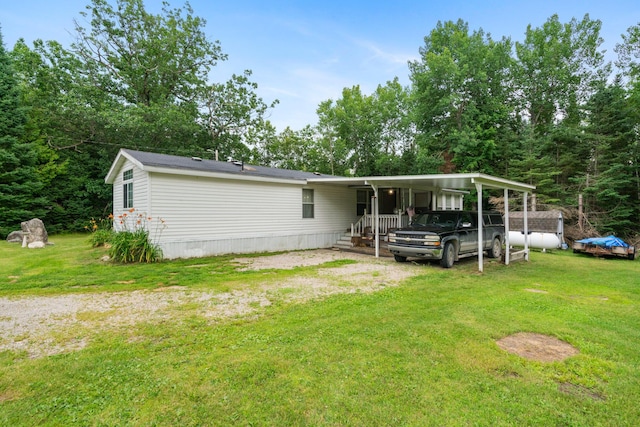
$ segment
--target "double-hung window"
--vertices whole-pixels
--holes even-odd
[[[123,172],[123,208],[128,209],[133,207],[133,170],[131,169]]]
[[[314,218],[314,189],[302,189],[302,208],[303,218]]]

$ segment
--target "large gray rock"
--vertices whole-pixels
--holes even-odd
[[[35,218],[21,223],[21,227],[23,235],[23,246],[27,246],[32,248],[37,247],[44,247],[44,245],[48,243],[48,235],[43,222],[39,218]],[[32,244],[36,242],[40,242],[33,246]],[[38,244],[42,242],[42,245]]]
[[[13,231],[7,236],[6,241],[10,243],[21,243],[23,240],[23,235],[22,231]]]

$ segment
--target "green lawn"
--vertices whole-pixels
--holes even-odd
[[[519,262],[509,266],[488,263],[483,274],[476,273],[476,259],[466,260],[447,270],[431,265],[413,265],[420,274],[397,286],[373,293],[337,295],[303,303],[280,303],[261,309],[260,315],[214,322],[206,319],[190,306],[176,311],[173,319],[95,334],[83,350],[34,359],[21,352],[0,352],[0,425],[162,425],[166,426],[227,425],[393,426],[504,425],[636,426],[640,424],[640,262],[621,259],[601,259],[559,251],[551,253],[533,252],[529,263]],[[177,285],[223,292],[253,286],[264,280],[280,281],[297,275],[312,276],[330,265],[263,272],[238,271],[228,257],[173,261],[150,265],[112,265],[101,262],[102,249],[90,249],[86,236],[52,236],[55,246],[32,251],[0,242],[0,297],[149,289]],[[573,344],[581,353],[562,362],[533,362],[505,352],[496,345],[495,340],[518,331],[548,334]],[[205,264],[207,268],[186,268]]]

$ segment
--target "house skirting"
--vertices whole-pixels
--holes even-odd
[[[335,244],[338,239],[344,234],[344,230],[321,233],[269,236],[230,238],[226,237],[217,239],[197,240],[163,241],[159,243],[165,259],[192,258],[230,254],[273,252],[311,249],[328,248]]]

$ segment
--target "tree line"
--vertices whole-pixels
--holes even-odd
[[[471,30],[464,20],[440,22],[425,36],[419,59],[408,63],[410,85],[402,86],[397,78],[379,85],[373,93],[364,94],[358,85],[343,89],[340,99],[323,101],[317,108],[318,124],[278,132],[268,119],[268,111],[278,105],[259,98],[249,70],[216,84],[209,80],[219,62],[228,59],[219,42],[207,38],[205,20],[197,17],[188,3],[177,9],[165,2],[160,14],[150,14],[141,0],[92,0],[75,25],[75,40],[68,48],[55,41],[35,41],[31,47],[20,39],[10,51],[0,43],[0,236],[32,217],[41,217],[51,231],[80,230],[90,218],[105,217],[111,210],[111,189],[103,180],[118,150],[122,147],[178,155],[233,158],[268,166],[353,176],[478,172],[534,184],[539,205],[567,208],[577,206],[578,194],[584,195],[584,209],[594,230],[630,238],[640,232],[640,24],[629,28],[616,46],[615,64],[605,61],[600,21],[586,16],[563,23],[554,14],[540,27],[527,26],[523,41],[513,42],[508,36],[495,40],[481,29]]]

